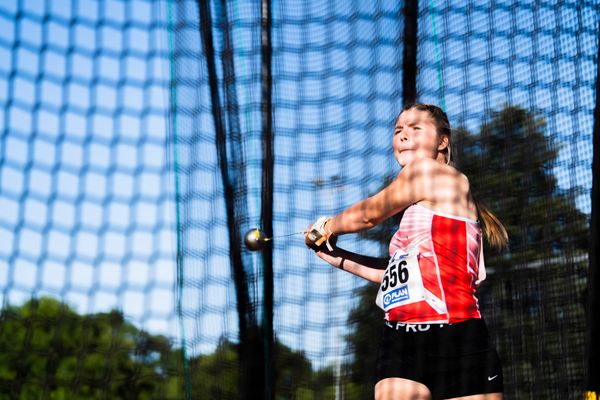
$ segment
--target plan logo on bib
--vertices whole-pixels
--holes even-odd
[[[392,304],[406,300],[410,298],[408,287],[408,284],[400,287],[385,294],[383,298],[383,303],[385,307],[386,307]]]

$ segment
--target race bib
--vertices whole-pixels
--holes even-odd
[[[417,256],[418,252],[414,247],[410,246],[407,253],[401,250],[397,250],[391,257],[376,298],[376,304],[385,311],[387,312],[391,309],[424,300],[425,298],[425,291],[421,275]]]

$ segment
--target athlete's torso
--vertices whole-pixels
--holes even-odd
[[[437,212],[417,203],[410,206],[405,210],[399,228],[391,239],[389,248],[390,256],[398,250],[405,251],[412,245],[418,252],[418,263],[425,290],[425,300],[391,309],[386,314],[386,320],[410,323],[454,323],[474,318],[481,318],[475,293],[477,286],[485,277],[485,270],[481,245],[481,229],[479,223],[475,220]]]

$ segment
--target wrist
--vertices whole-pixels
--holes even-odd
[[[334,231],[334,221],[335,217],[332,217],[328,219],[324,227],[326,232],[327,232],[331,235],[335,234]]]

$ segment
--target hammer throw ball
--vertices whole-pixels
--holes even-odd
[[[246,232],[244,240],[246,247],[251,251],[257,251],[262,250],[265,246],[268,240],[264,232],[257,228],[253,228]]]
[[[296,232],[278,236],[271,237],[267,237],[265,233],[261,230],[257,228],[253,228],[246,232],[244,239],[246,247],[251,251],[256,251],[261,250],[265,247],[267,243],[275,238],[289,237],[290,236],[300,234],[306,234],[305,231]]]

